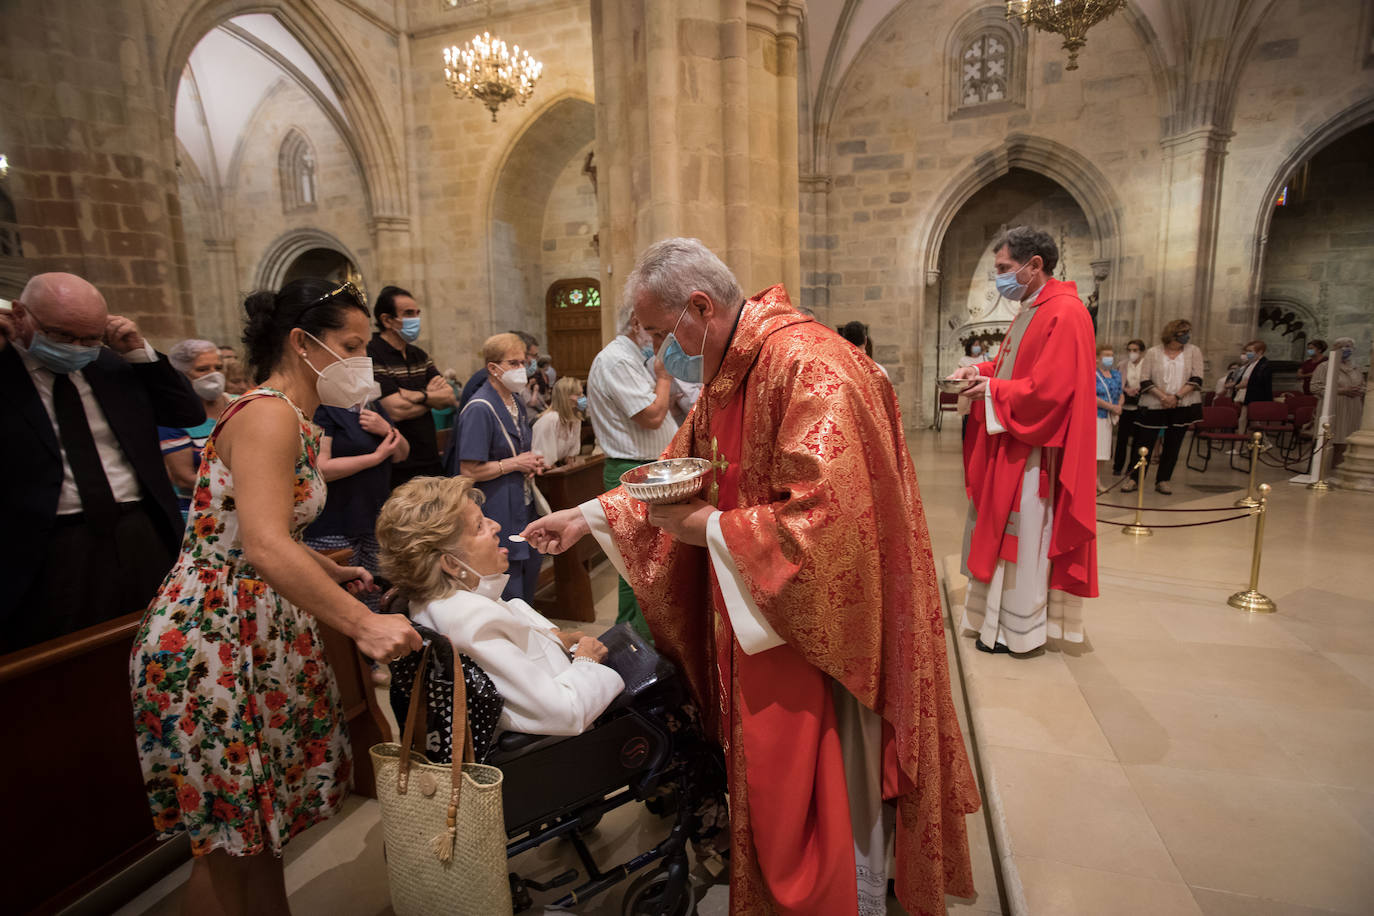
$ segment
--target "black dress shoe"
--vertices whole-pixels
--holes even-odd
[[[991,648],[978,637],[975,642],[975,647],[980,651],[992,654],[1010,654],[1010,650],[1005,644],[997,643]]]

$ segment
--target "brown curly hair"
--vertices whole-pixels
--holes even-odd
[[[1166,324],[1161,334],[1161,342],[1165,344],[1172,342],[1177,334],[1186,330],[1190,332],[1192,328],[1191,322],[1186,319],[1175,319]]]
[[[484,493],[474,488],[475,481],[467,477],[416,477],[396,489],[381,508],[376,525],[376,534],[380,549],[379,566],[382,573],[408,600],[426,601],[445,596],[453,591],[457,583],[443,571],[440,562],[442,555],[452,550],[458,538],[467,533],[462,523],[461,513],[469,501],[482,504]]]

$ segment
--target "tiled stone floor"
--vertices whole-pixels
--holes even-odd
[[[948,901],[950,914],[1046,914],[1050,916],[1312,916],[1374,912],[1374,587],[1374,496],[1339,491],[1319,495],[1280,482],[1288,475],[1265,471],[1260,478],[1276,485],[1260,588],[1280,603],[1278,615],[1249,617],[1224,605],[1226,596],[1244,585],[1249,568],[1250,522],[1163,532],[1137,542],[1104,525],[1100,534],[1102,597],[1086,606],[1087,643],[1024,660],[973,652],[971,636],[949,636],[956,706],[963,721],[965,686],[975,732],[963,722],[984,778],[985,810],[968,819],[978,898]],[[287,850],[287,884],[297,916],[390,913],[377,804],[354,799],[343,816],[298,838]],[[957,558],[965,509],[956,432],[914,435],[912,445],[937,558],[955,557],[944,584],[952,604],[963,598]],[[1146,505],[1228,506],[1245,479],[1216,462],[1206,476],[1179,467],[1171,499],[1147,490]],[[656,841],[663,823],[632,806],[607,816],[595,836],[608,861]],[[130,915],[179,913],[183,868],[119,911]],[[576,863],[568,851],[529,852],[519,861],[522,871],[544,878]],[[614,618],[614,576],[604,572],[595,578],[599,625]],[[726,887],[701,885],[700,914],[726,913]],[[579,909],[586,914],[618,914],[620,897],[613,891]]]
[[[1226,597],[1247,584],[1253,522],[1155,532],[1153,538],[1131,539],[1104,525],[1099,531],[1100,600],[1087,602],[1085,645],[1051,645],[1044,656],[1022,660],[976,652],[968,635],[958,640],[1011,912],[1035,914],[1161,914],[1285,916],[1374,913],[1374,575],[1374,496],[1340,491],[1317,494],[1287,483],[1286,475],[1262,470],[1260,479],[1274,485],[1259,589],[1279,603],[1277,615],[1248,615],[1226,606]],[[1215,466],[1206,476],[1181,469],[1175,475],[1175,495],[1167,500],[1148,490],[1146,505],[1227,506],[1241,493],[1219,491],[1222,484],[1244,485],[1243,477]],[[951,606],[963,601],[956,542],[945,555],[946,590]],[[1127,514],[1103,510],[1104,519]]]

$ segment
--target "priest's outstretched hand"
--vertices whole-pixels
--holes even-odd
[[[685,543],[702,547],[707,546],[707,522],[716,508],[702,499],[694,499],[681,503],[649,506],[647,520],[650,524],[663,529],[677,539]]]
[[[541,553],[554,555],[563,553],[577,543],[590,529],[580,509],[572,508],[552,513],[534,521],[521,532],[521,536],[532,546]]]

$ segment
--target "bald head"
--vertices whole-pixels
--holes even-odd
[[[73,274],[53,272],[36,275],[29,280],[15,305],[15,316],[20,320],[19,335],[25,346],[30,345],[33,333],[40,326],[51,331],[59,331],[73,338],[97,340],[104,336],[109,316],[107,305],[103,296],[92,284]]]

